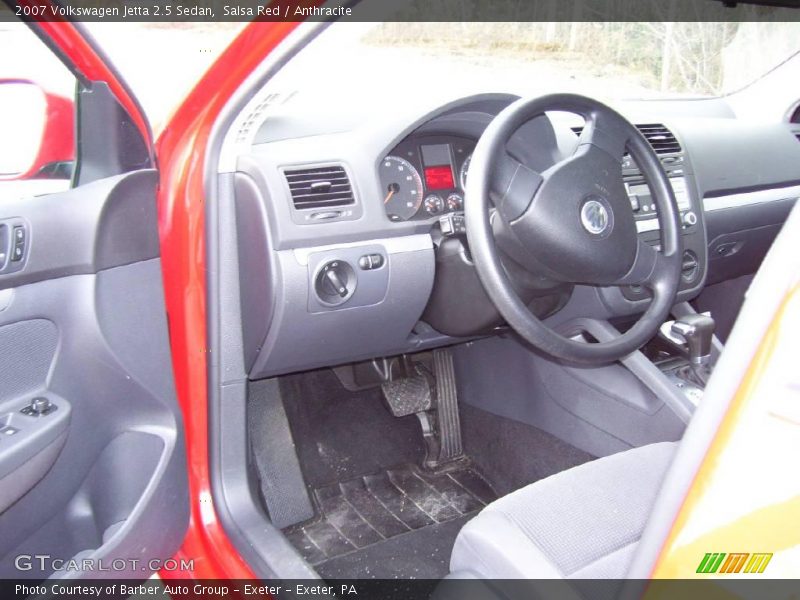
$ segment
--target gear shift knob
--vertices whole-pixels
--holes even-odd
[[[694,365],[705,365],[710,361],[712,339],[715,327],[715,322],[710,316],[699,314],[691,314],[680,318],[673,323],[671,331],[685,340],[688,348],[690,362]]]

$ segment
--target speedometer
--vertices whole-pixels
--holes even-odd
[[[394,156],[387,156],[381,163],[379,170],[379,177],[382,185],[384,196],[384,206],[387,214],[391,220],[407,220],[414,216],[419,209],[423,199],[423,183],[418,171],[410,162],[402,158]]]

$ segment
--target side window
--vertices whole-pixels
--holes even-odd
[[[6,22],[0,24],[0,45],[4,50],[0,55],[0,200],[52,193],[69,189],[75,168],[76,148],[74,98],[76,86],[75,77],[49,48],[22,22]]]

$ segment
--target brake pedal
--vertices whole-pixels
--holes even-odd
[[[425,375],[419,372],[413,375],[390,381],[384,382],[381,386],[382,390],[393,416],[400,417],[431,410],[433,403],[430,383]]]

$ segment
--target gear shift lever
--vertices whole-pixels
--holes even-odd
[[[684,339],[687,343],[690,362],[694,365],[707,365],[710,361],[712,339],[715,327],[714,320],[709,316],[701,314],[691,314],[680,318],[674,322],[671,328],[672,333]]]
[[[710,364],[712,340],[715,326],[714,320],[709,316],[701,314],[690,314],[682,317],[674,322],[671,328],[672,333],[685,340],[688,348],[689,359],[693,374],[699,379],[703,386],[707,383],[710,372]]]

